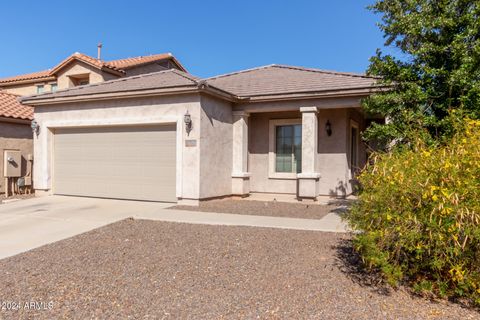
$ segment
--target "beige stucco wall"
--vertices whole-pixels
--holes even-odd
[[[9,86],[1,87],[1,90],[10,93],[23,96],[26,95],[31,95],[36,94],[37,89],[36,86],[44,83],[34,83],[30,84],[26,84],[15,86]]]
[[[56,127],[70,127],[74,126],[81,127],[96,125],[104,126],[109,125],[145,124],[164,123],[177,123],[177,197],[187,199],[200,199],[200,149],[202,142],[200,138],[201,118],[200,95],[182,95],[177,97],[171,96],[130,99],[111,101],[77,103],[38,107],[35,111],[35,117],[40,126],[40,134],[35,140],[35,155],[34,180],[36,189],[51,191],[52,187],[52,144]],[[187,110],[191,114],[194,125],[192,131],[188,137],[184,129],[183,117]],[[185,147],[185,139],[197,140],[197,147]]]
[[[88,74],[89,76],[89,82],[90,84],[102,82],[106,80],[110,80],[117,77],[101,71],[89,65],[79,61],[75,61],[70,64],[62,69],[57,75],[57,81],[59,90],[68,88],[73,86],[71,80],[69,76]]]
[[[29,154],[33,154],[33,148],[32,131],[29,124],[20,124],[5,122],[0,122],[0,194],[5,191],[4,185],[5,181],[3,173],[4,167],[4,150],[20,150],[22,153],[22,176],[26,175],[27,171],[27,157]]]
[[[222,196],[231,194],[232,188],[231,176],[232,172],[232,109],[231,104],[224,101],[207,96],[202,96],[201,102],[202,106],[200,136],[200,194],[201,198],[206,198]]]
[[[350,193],[350,178],[347,152],[348,148],[348,136],[347,123],[348,109],[321,109],[318,114],[318,131],[319,136],[318,141],[318,148],[317,169],[320,174],[319,187],[319,195],[342,196]],[[327,135],[325,128],[327,120],[331,122],[332,132],[331,136]]]

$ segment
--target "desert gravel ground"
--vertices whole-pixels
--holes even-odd
[[[272,216],[298,218],[315,219],[321,219],[331,211],[339,208],[339,205],[330,205],[308,204],[271,201],[242,200],[228,199],[220,199],[201,202],[199,206],[180,206],[182,205],[173,206],[172,209],[208,212],[226,213],[252,215]]]
[[[256,318],[267,319],[479,319],[480,313],[443,301],[435,303],[409,294],[402,290],[385,292],[376,287],[368,285],[357,269],[357,261],[352,253],[347,234],[341,234],[262,228],[196,225],[128,219],[96,230],[15,256],[0,261],[0,300],[24,302],[54,302],[51,310],[0,311],[0,318],[73,319],[128,319],[252,319]]]

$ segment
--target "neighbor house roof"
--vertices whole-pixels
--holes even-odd
[[[81,61],[98,69],[113,73],[125,74],[125,70],[142,65],[154,62],[158,62],[166,60],[172,60],[181,70],[186,71],[180,63],[171,53],[158,54],[154,55],[136,57],[109,61],[105,61],[77,52],[68,57],[51,69],[43,71],[26,74],[0,79],[0,85],[14,84],[28,82],[32,82],[42,80],[44,81],[55,80],[55,74],[64,67],[73,61]]]
[[[18,100],[19,96],[12,94],[0,91],[0,118],[9,118],[25,120],[33,120],[33,108],[22,104]]]
[[[318,93],[339,92],[357,91],[364,89],[371,89],[378,79],[360,74],[339,72],[282,65],[269,65],[213,77],[206,79],[209,84],[221,89],[229,92],[239,97],[246,97],[253,99],[264,97],[269,97]]]
[[[187,73],[174,69],[113,80],[100,83],[60,90],[55,93],[47,93],[24,97],[23,101],[33,102],[40,101],[46,102],[59,101],[68,101],[77,99],[94,99],[95,97],[112,98],[123,96],[139,95],[153,91],[172,94],[184,91],[205,91],[219,95],[229,100],[238,102],[303,98],[354,95],[366,95],[379,88],[374,85],[378,79],[359,74],[345,73],[279,65],[271,65],[204,79],[199,79]]]
[[[175,91],[190,90],[198,88],[198,79],[191,75],[175,69],[170,69],[153,73],[132,76],[88,85],[74,87],[69,89],[59,90],[55,93],[38,94],[22,98],[27,100],[31,99],[60,98],[68,98],[75,97],[107,94],[109,95],[127,92],[144,92],[154,90]]]
[[[42,71],[26,74],[19,75],[11,77],[5,78],[0,79],[0,85],[3,84],[20,82],[24,82],[33,80],[37,81],[40,80],[44,80],[55,79],[55,77],[54,76],[50,74],[50,70],[46,70]]]
[[[125,70],[145,64],[151,63],[152,62],[166,60],[170,60],[174,62],[181,70],[187,72],[184,68],[180,63],[171,53],[162,53],[164,54],[159,54],[146,56],[142,56],[115,60],[110,61],[105,64],[115,68]]]

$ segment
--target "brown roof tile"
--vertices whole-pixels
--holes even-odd
[[[0,84],[3,83],[7,83],[20,81],[35,80],[47,79],[51,77],[50,72],[50,70],[45,70],[43,71],[42,71],[26,74],[11,77],[5,78],[0,79]]]
[[[0,79],[0,84],[4,84],[34,80],[47,80],[54,79],[55,73],[66,65],[75,60],[79,60],[100,69],[112,70],[112,72],[116,72],[125,73],[124,69],[128,69],[140,65],[163,60],[169,59],[173,61],[183,70],[185,70],[181,64],[175,59],[173,55],[169,53],[152,55],[150,56],[144,56],[108,61],[103,61],[81,53],[76,52],[65,59],[54,67],[53,69],[10,77],[6,78]]]
[[[27,120],[33,120],[33,108],[29,106],[21,104],[18,100],[19,96],[13,94],[7,93],[0,91],[0,117],[20,119]]]
[[[172,55],[168,53],[164,53],[166,54],[159,54],[147,56],[141,56],[137,57],[129,58],[114,60],[106,62],[107,65],[120,69],[126,69],[143,64],[172,58]]]
[[[320,92],[344,90],[364,88],[369,88],[373,86],[378,79],[359,74],[347,73],[281,65],[269,65],[256,68],[214,77],[206,79],[209,84],[240,97],[246,97],[267,96],[314,92]]]

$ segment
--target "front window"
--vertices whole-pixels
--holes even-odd
[[[58,87],[56,83],[52,83],[51,86],[51,92],[55,93],[57,91]]]
[[[41,94],[44,93],[44,85],[37,85],[37,94]]]
[[[301,173],[301,167],[302,133],[302,128],[301,124],[295,124],[291,125],[280,125],[275,127],[276,150],[275,151],[275,172],[288,173]]]

